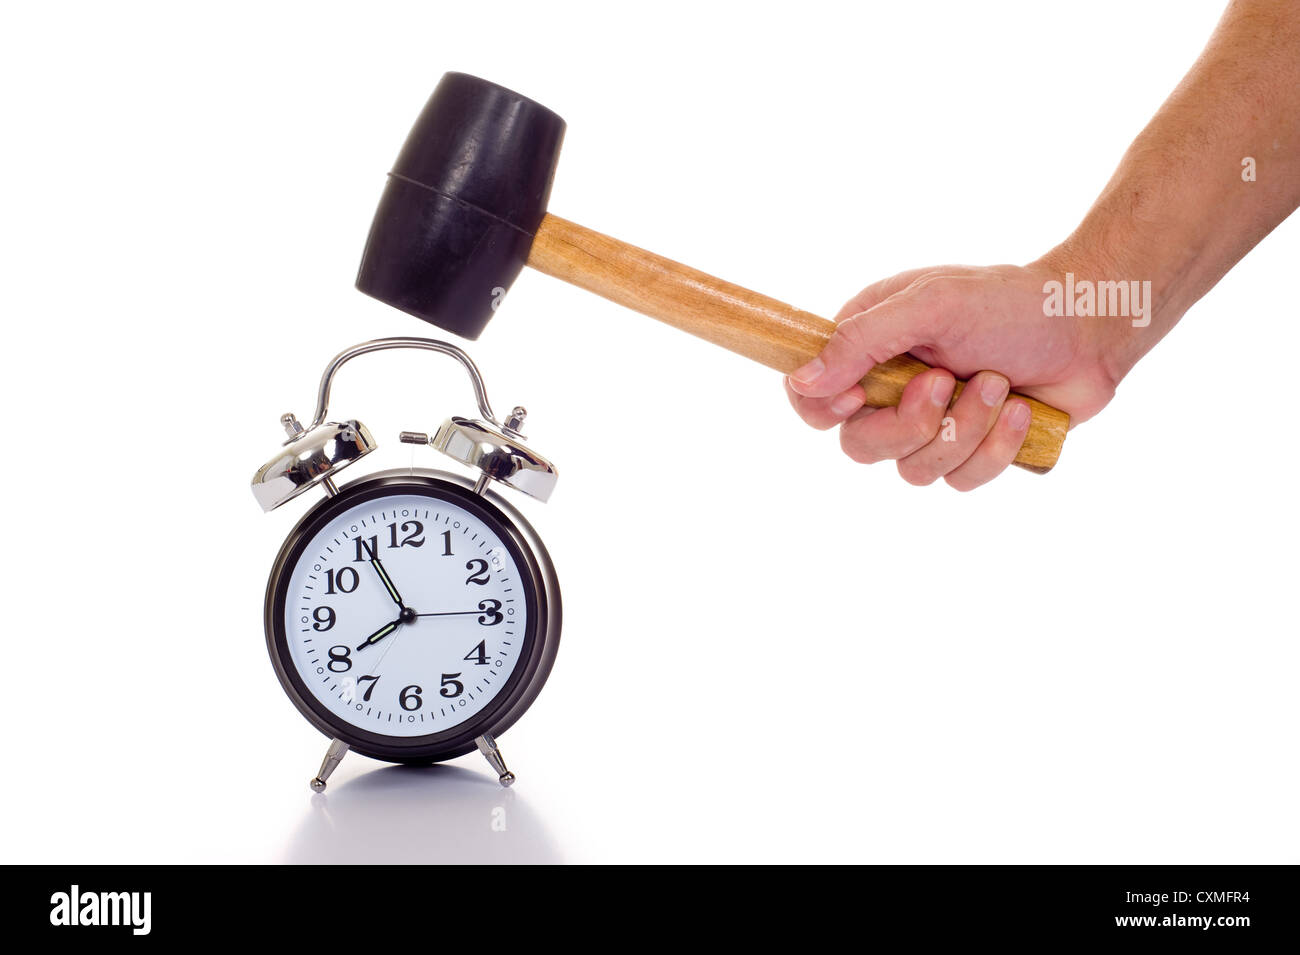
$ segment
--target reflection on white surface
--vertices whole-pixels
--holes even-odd
[[[326,793],[312,796],[309,809],[284,851],[283,862],[305,864],[368,863],[422,864],[427,863],[557,863],[563,861],[544,826],[519,792],[501,787],[493,777],[454,766],[438,765],[427,767],[389,766],[331,785]]]

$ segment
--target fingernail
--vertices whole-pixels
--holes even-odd
[[[932,384],[931,399],[933,404],[937,406],[946,406],[950,400],[955,387],[955,379],[947,375],[941,375],[936,377]]]
[[[998,374],[989,374],[983,377],[980,387],[981,398],[987,406],[992,407],[996,405],[1005,398],[1009,390],[1009,383],[1007,379]]]
[[[791,374],[791,378],[797,383],[807,385],[814,383],[825,372],[825,364],[818,356]]]
[[[1022,402],[1013,402],[1008,415],[1008,422],[1011,428],[1015,431],[1023,431],[1027,429],[1030,420],[1031,414],[1029,407]]]
[[[829,409],[838,417],[846,417],[860,409],[864,403],[864,396],[861,389],[856,388],[833,399]]]

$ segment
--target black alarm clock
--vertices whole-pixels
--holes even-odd
[[[426,338],[387,338],[364,343],[336,355],[322,376],[315,418],[305,430],[291,413],[280,418],[289,436],[280,453],[257,472],[251,486],[261,506],[269,512],[314,487],[325,494],[291,530],[274,561],[266,589],[264,615],[267,646],[282,687],[301,714],[332,741],[311,787],[319,793],[347,750],[388,762],[427,764],[480,750],[506,786],[514,781],[496,741],[534,702],[552,667],[559,644],[562,607],[556,573],[544,545],[530,524],[494,488],[503,485],[545,502],[557,482],[555,466],[523,444],[524,409],[517,407],[503,423],[493,416],[478,368],[457,346]],[[392,348],[428,349],[458,359],[470,375],[478,401],[479,418],[450,417],[432,434],[402,432],[402,442],[429,445],[476,471],[472,478],[422,467],[375,473],[339,486],[337,473],[377,447],[371,432],[358,421],[326,422],[330,383],[341,365],[360,354]]]

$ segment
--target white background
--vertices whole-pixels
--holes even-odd
[[[1195,58],[1217,20],[1219,1],[1089,3],[511,4],[48,4],[9,8],[1,25],[4,408],[5,749],[0,760],[0,851],[5,861],[76,862],[345,860],[1067,862],[1298,862],[1294,479],[1297,218],[1277,229],[1128,379],[1110,409],[1072,434],[1051,476],[1014,473],[971,495],[906,486],[888,465],[863,469],[791,414],[776,374],[536,273],[524,274],[482,340],[472,346],[497,407],[527,404],[531,442],[563,472],[550,504],[514,498],[550,544],[564,587],[566,621],[558,666],[537,704],[501,742],[520,783],[503,793],[476,756],[435,772],[406,771],[350,756],[320,801],[306,787],[327,744],[282,696],[265,652],[260,601],[271,559],[306,501],[263,515],[247,489],[252,472],[280,446],[279,414],[310,415],[318,375],[331,354],[366,337],[437,332],[351,289],[372,211],[404,135],[442,71],[463,69],[522,91],[569,122],[552,211],[827,316],[867,282],[919,264],[1029,261],[1061,239],[1080,219],[1129,142]],[[473,409],[468,386],[449,361],[413,353],[363,358],[340,375],[331,412],[365,421],[382,448],[353,470],[438,462],[395,438]]]

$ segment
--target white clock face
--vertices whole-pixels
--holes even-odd
[[[448,731],[483,711],[504,688],[519,661],[528,627],[525,575],[497,532],[478,516],[455,503],[395,488],[394,493],[355,504],[332,519],[309,539],[291,573],[285,598],[283,624],[293,666],[308,689],[332,714],[361,729],[384,736],[417,737]]]

